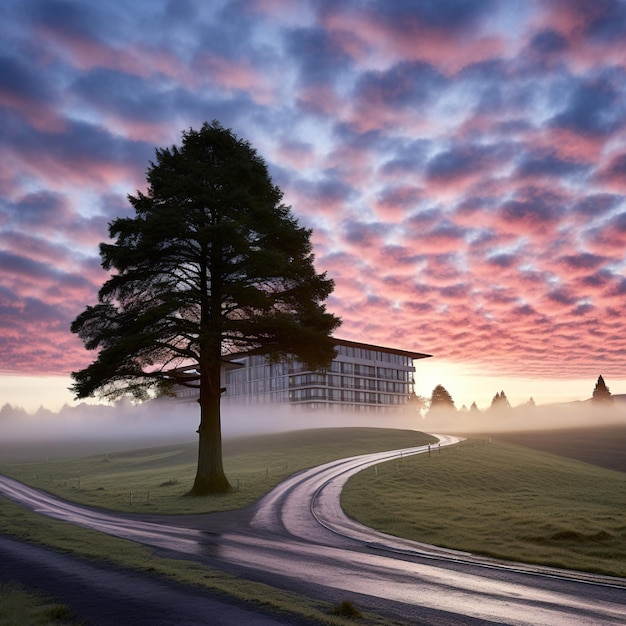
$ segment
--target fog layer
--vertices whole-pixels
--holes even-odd
[[[200,415],[197,403],[181,403],[168,399],[160,399],[138,405],[123,401],[114,405],[91,405],[65,406],[58,412],[41,409],[31,415],[22,409],[6,405],[0,409],[0,462],[10,462],[32,457],[78,456],[162,445],[196,441]],[[284,406],[278,407],[259,406],[255,407],[230,406],[222,404],[222,432],[224,438],[316,428],[363,426],[391,428],[419,429],[419,416],[415,414],[372,414],[347,412],[327,413],[322,411],[308,412]]]
[[[617,401],[610,405],[597,405],[588,400],[568,403],[536,406],[526,405],[514,408],[501,408],[482,411],[454,411],[441,410],[428,412],[421,420],[418,429],[430,432],[439,431],[449,433],[482,433],[486,434],[502,432],[557,429],[583,428],[616,424],[626,424],[626,403]]]
[[[114,406],[82,404],[74,407],[65,406],[58,413],[42,409],[32,415],[6,404],[0,411],[0,463],[24,459],[24,450],[37,457],[77,456],[161,445],[195,441],[200,409],[196,403],[178,403],[167,398],[138,405],[122,402]],[[512,431],[598,426],[617,423],[626,424],[626,405],[618,402],[607,408],[597,407],[588,402],[483,411],[431,411],[423,416],[413,410],[378,413],[305,411],[287,407],[247,407],[222,405],[223,438],[315,428],[368,426],[373,427],[410,429],[433,433],[484,434]]]

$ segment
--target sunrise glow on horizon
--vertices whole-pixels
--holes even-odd
[[[317,268],[336,281],[326,307],[344,320],[336,335],[344,339],[432,354],[432,358],[416,361],[417,394],[428,396],[436,384],[444,384],[459,407],[475,402],[483,409],[503,389],[513,405],[588,399],[601,373],[614,395],[626,390],[626,3],[555,0],[443,0],[436,2],[253,0],[248,1],[99,3],[7,0],[0,10],[0,376],[0,401],[33,411],[42,405],[56,410],[71,400],[69,372],[85,367],[94,358],[69,331],[72,320],[88,305],[94,304],[106,274],[101,268],[97,244],[108,239],[107,223],[132,211],[125,195],[145,188],[145,172],[156,148],[180,143],[182,130],[216,119],[257,148],[300,223],[312,229]]]

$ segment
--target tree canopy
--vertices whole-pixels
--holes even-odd
[[[215,122],[182,132],[182,145],[158,150],[147,171],[148,192],[129,196],[135,217],[115,219],[108,227],[112,242],[100,244],[102,266],[112,274],[99,291],[97,305],[89,307],[75,319],[70,330],[80,336],[88,350],[99,350],[97,357],[87,368],[73,373],[73,390],[78,398],[94,395],[111,398],[129,394],[141,400],[172,391],[175,383],[199,389],[200,414],[198,468],[192,492],[196,496],[230,489],[222,465],[220,406],[222,357],[243,351],[265,354],[271,359],[296,358],[314,370],[329,366],[335,354],[331,333],[341,324],[339,318],[327,312],[323,303],[335,287],[326,274],[315,272],[310,230],[300,226],[288,207],[282,204],[282,191],[272,183],[265,163],[250,144]]]
[[[455,410],[454,402],[451,396],[443,386],[439,384],[433,390],[430,401],[430,410]]]

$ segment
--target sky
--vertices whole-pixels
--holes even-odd
[[[486,406],[501,389],[513,404],[587,399],[601,373],[614,394],[626,391],[626,2],[615,0],[232,0],[110,1],[2,0],[0,7],[0,401],[33,410],[41,405],[54,409],[71,400],[69,372],[86,367],[94,357],[69,330],[71,322],[86,306],[97,303],[97,292],[107,276],[100,266],[97,244],[108,239],[108,222],[132,214],[126,195],[145,188],[145,173],[156,148],[180,144],[182,131],[216,119],[257,148],[300,223],[311,228],[317,267],[336,281],[327,309],[343,318],[338,337],[434,355],[417,363],[417,393],[428,396],[436,384],[444,384],[457,404]]]

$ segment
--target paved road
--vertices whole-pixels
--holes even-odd
[[[218,515],[143,519],[93,511],[57,499],[0,476],[0,492],[34,510],[77,524],[166,550],[184,554],[244,576],[332,601],[350,598],[361,608],[377,611],[412,624],[482,624],[491,623],[540,626],[626,624],[626,580],[498,561],[394,538],[368,529],[346,518],[339,505],[339,495],[346,480],[361,469],[398,456],[425,453],[427,446],[400,451],[367,455],[330,463],[292,476],[266,496],[246,514]],[[441,446],[455,444],[459,439],[440,435]]]
[[[170,626],[177,624],[188,626],[228,626],[244,624],[248,626],[312,626],[312,622],[287,615],[273,615],[233,599],[186,585],[169,582],[154,576],[97,563],[42,547],[0,536],[0,582],[19,583],[27,588],[40,590],[71,609],[74,614],[90,626],[117,626],[131,624],[135,626]]]

